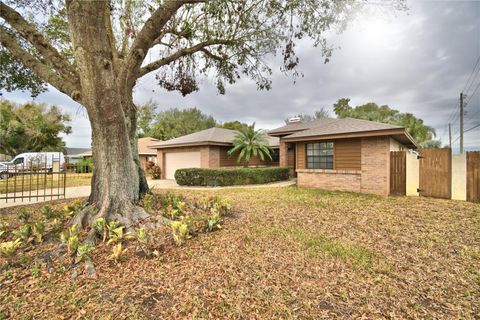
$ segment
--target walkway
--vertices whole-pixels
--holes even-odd
[[[294,180],[284,181],[266,184],[237,186],[219,187],[200,187],[180,186],[173,180],[148,180],[149,186],[155,190],[162,189],[177,189],[200,190],[214,190],[238,188],[264,188],[285,187],[295,185],[296,181]],[[68,187],[65,191],[65,198],[67,199],[83,197],[89,197],[91,187],[89,186]],[[51,201],[48,197],[44,200],[43,198],[29,200],[25,198],[23,202],[19,198],[16,203],[11,200],[6,204],[4,199],[0,203],[0,208],[6,208],[21,205],[38,203]]]

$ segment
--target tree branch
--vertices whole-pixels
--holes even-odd
[[[145,57],[148,51],[153,45],[156,39],[163,33],[163,29],[167,23],[176,13],[179,8],[186,4],[204,3],[207,0],[165,0],[162,5],[158,8],[146,22],[134,41],[125,60],[124,67],[122,74],[125,88],[125,90],[130,90],[137,78],[139,78],[138,73]]]
[[[221,57],[214,55],[209,51],[204,48],[214,45],[221,45],[219,44],[230,45],[234,42],[230,40],[207,40],[207,41],[200,43],[188,48],[183,48],[168,56],[155,61],[141,68],[139,72],[138,78],[139,78],[165,65],[167,65],[180,58],[197,52],[202,51],[209,56],[214,59],[224,61]]]
[[[12,55],[21,61],[24,65],[32,70],[36,75],[62,92],[70,96],[73,100],[80,101],[80,95],[79,84],[71,81],[71,79],[66,79],[60,76],[49,66],[43,63],[19,45],[15,38],[9,35],[5,28],[0,27],[0,44],[9,50]]]
[[[35,27],[23,18],[17,11],[0,1],[0,16],[26,40],[32,44],[33,46],[47,62],[49,64],[55,69],[58,74],[67,79],[73,79],[73,81],[79,83],[79,79],[78,75],[71,65],[69,65],[62,55],[49,43],[41,33],[37,31]]]

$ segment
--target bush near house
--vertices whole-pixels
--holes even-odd
[[[289,172],[288,168],[271,167],[267,168],[250,168],[220,169],[196,168],[178,169],[175,173],[176,182],[180,185],[197,186],[230,186],[237,185],[260,184],[286,180],[289,178]]]

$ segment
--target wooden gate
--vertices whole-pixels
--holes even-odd
[[[406,151],[391,151],[390,154],[390,195],[406,195]]]
[[[421,196],[441,198],[450,199],[451,197],[451,150],[447,147],[442,149],[421,149],[419,157],[420,161],[419,192]]]
[[[480,150],[475,152],[467,152],[467,201],[480,202]]]

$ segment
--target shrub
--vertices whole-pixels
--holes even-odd
[[[94,169],[93,162],[93,158],[91,157],[87,157],[78,162],[74,164],[75,166],[75,173],[89,173],[93,172],[93,167]]]
[[[260,184],[286,180],[289,178],[289,168],[270,167],[268,168],[246,168],[224,169],[191,168],[183,169],[178,169],[175,173],[176,182],[180,185],[199,186],[228,186],[237,185]]]
[[[145,172],[149,174],[150,175],[152,179],[160,179],[161,177],[161,170],[160,166],[159,166],[152,161],[148,161],[145,165]]]

